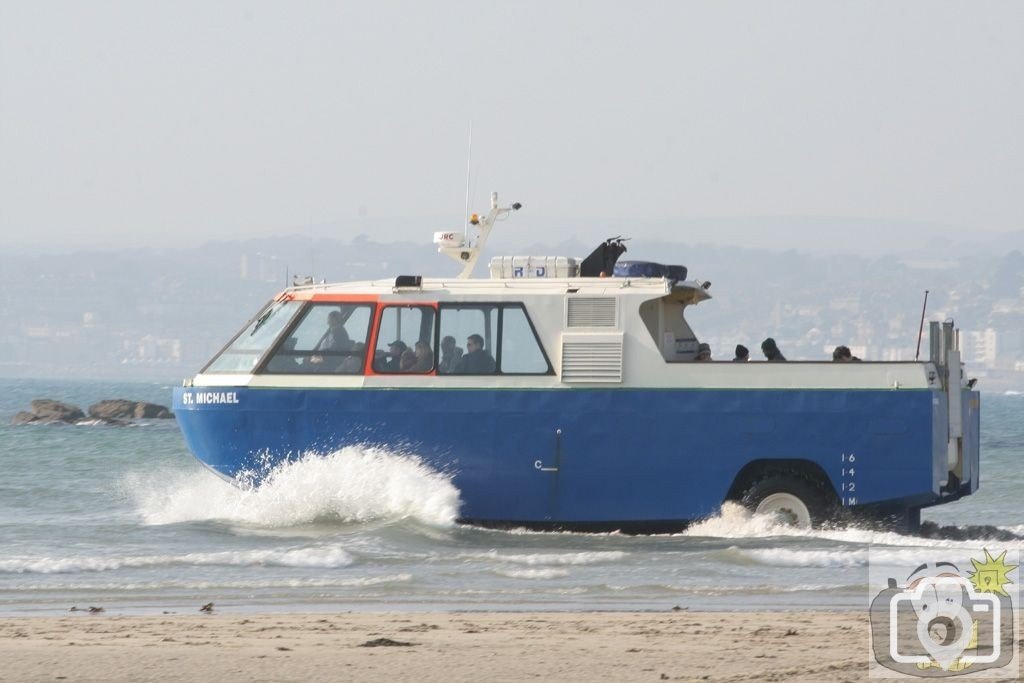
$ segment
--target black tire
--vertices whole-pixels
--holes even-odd
[[[778,509],[784,518],[788,517],[795,526],[808,526],[816,529],[839,522],[839,511],[834,495],[821,484],[795,472],[777,472],[765,475],[750,485],[744,493],[741,500],[742,504],[753,512],[758,512],[758,507],[767,507],[762,513],[768,512],[772,508]],[[787,506],[787,496],[800,502],[806,510],[807,524],[803,520],[803,511],[795,503],[790,510]]]

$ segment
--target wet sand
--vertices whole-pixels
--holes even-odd
[[[846,612],[700,613],[680,611],[664,613],[538,613],[308,614],[119,616],[77,613],[64,617],[0,618],[0,681],[215,681],[479,681],[483,680],[634,681],[680,680],[733,681],[861,681],[868,676],[868,630],[866,614]]]

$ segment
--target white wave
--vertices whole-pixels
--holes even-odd
[[[468,553],[458,556],[467,559],[479,559],[496,561],[529,566],[542,565],[553,565],[557,566],[570,565],[585,565],[619,561],[628,554],[621,551],[604,551],[561,553],[505,554],[499,553],[496,549],[483,553]]]
[[[100,426],[105,426],[107,423],[102,420],[96,419],[89,420],[80,420],[74,423],[75,426],[85,427]]]
[[[842,568],[867,566],[868,561],[868,550],[796,550],[776,548],[770,549],[755,549],[742,551],[734,547],[729,550],[737,552],[757,563],[771,566],[790,567]]]
[[[20,583],[16,586],[4,589],[12,592],[64,590],[113,591],[131,591],[180,589],[197,590],[232,589],[319,588],[358,588],[397,583],[405,583],[414,579],[410,573],[367,577],[356,577],[343,579],[331,578],[289,578],[262,580],[222,581],[179,581],[125,582],[88,582],[84,581],[70,582]]]
[[[977,549],[966,548],[913,546],[900,548],[873,545],[860,548],[810,549],[770,548],[745,549],[735,546],[711,554],[721,560],[742,564],[749,564],[790,569],[802,568],[813,569],[840,569],[902,567],[912,568],[935,557],[935,553],[951,553],[950,557],[977,551]]]
[[[691,595],[715,597],[728,596],[761,596],[788,595],[800,593],[826,594],[845,593],[854,593],[867,595],[869,587],[865,585],[827,584],[801,584],[789,586],[780,586],[759,584],[740,586],[678,586],[678,592]]]
[[[402,583],[411,581],[413,578],[412,574],[405,573],[401,574],[374,577],[364,577],[341,580],[337,580],[333,582],[325,581],[319,584],[309,584],[312,585],[319,585],[324,587],[328,587],[333,585],[345,587],[364,587],[392,583]]]
[[[792,534],[794,530],[779,523],[774,516],[754,515],[742,505],[732,502],[725,502],[717,515],[707,518],[689,526],[683,533],[684,536],[697,537],[735,538],[761,537]]]
[[[602,532],[588,531],[548,530],[534,529],[523,527],[513,527],[511,528],[479,528],[479,532],[501,535],[550,537],[561,536],[593,538],[602,537],[622,537],[623,535],[620,530],[615,530]]]
[[[867,591],[868,585],[842,584],[789,584],[785,585],[767,584],[743,584],[737,585],[689,583],[685,584],[657,584],[635,585],[611,584],[589,586],[595,592],[601,588],[613,592],[627,592],[636,593],[643,591],[655,594],[663,592],[698,595],[728,595],[761,594],[768,595],[806,592]]]
[[[511,578],[534,579],[548,579],[565,577],[569,575],[568,571],[563,569],[545,568],[543,569],[501,569],[495,570],[495,574]]]
[[[565,587],[560,588],[531,586],[518,589],[500,588],[477,588],[442,590],[437,591],[437,595],[458,597],[473,596],[481,596],[492,600],[496,596],[517,598],[513,609],[518,609],[521,604],[531,602],[530,598],[538,599],[547,596],[571,596],[589,593],[591,589],[585,586]]]
[[[354,559],[342,549],[337,547],[313,547],[284,550],[229,551],[210,553],[192,553],[177,555],[90,557],[41,557],[19,556],[0,559],[0,573],[35,573],[44,574],[110,571],[125,568],[143,568],[187,565],[194,566],[266,566],[308,568],[338,568],[351,565]]]
[[[775,517],[766,515],[755,515],[737,502],[725,502],[718,514],[692,525],[683,532],[683,536],[737,539],[775,537],[818,539],[861,545],[874,545],[929,548],[981,548],[992,544],[991,540],[980,539],[959,541],[927,538],[853,526],[833,529],[801,529],[779,523]]]
[[[297,461],[282,464],[270,473],[258,488],[242,489],[228,484],[207,472],[136,474],[126,478],[123,484],[146,524],[162,524],[214,520],[269,527],[287,527],[328,519],[356,522],[411,519],[433,526],[450,527],[459,514],[459,493],[448,476],[432,470],[417,457],[395,454],[372,448],[348,447],[324,456],[309,454]]]

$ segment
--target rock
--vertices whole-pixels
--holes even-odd
[[[174,416],[165,406],[158,403],[148,403],[143,400],[127,400],[123,398],[109,398],[89,406],[89,416],[95,420],[112,421],[119,424],[125,420],[159,419],[173,418]]]
[[[167,407],[161,405],[145,402],[138,402],[134,408],[133,417],[137,419],[167,419],[175,417]]]
[[[12,417],[11,422],[12,425],[20,425],[29,424],[38,421],[39,418],[33,413],[25,411],[20,411]]]
[[[89,407],[88,412],[90,417],[101,420],[118,420],[129,419],[134,418],[137,402],[123,399],[108,399],[95,404]]]
[[[98,424],[114,426],[128,426],[136,419],[173,419],[174,415],[167,407],[157,404],[120,399],[109,399],[101,401],[89,407],[87,416],[78,407],[49,399],[35,399],[31,403],[32,412],[21,411],[11,419],[11,425],[38,424]]]
[[[363,643],[358,647],[408,647],[415,646],[415,644],[410,642],[400,641],[393,640],[385,637],[374,639]]]
[[[992,540],[1002,542],[1020,541],[1024,537],[1006,529],[990,525],[940,526],[933,522],[927,521],[920,524],[918,535],[925,538],[960,541],[979,539]]]
[[[103,420],[159,419],[173,418],[173,414],[167,407],[154,403],[130,401],[123,399],[107,399],[89,407],[89,415],[93,418]]]
[[[75,406],[49,399],[36,399],[31,401],[31,407],[33,412],[39,421],[56,421],[72,423],[85,417],[81,409]]]

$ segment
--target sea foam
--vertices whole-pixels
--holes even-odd
[[[560,578],[569,576],[569,571],[562,569],[544,568],[546,569],[495,569],[494,573],[508,578],[531,579],[545,579]]]
[[[495,550],[491,550],[483,553],[464,553],[458,556],[467,559],[490,560],[518,565],[533,566],[561,566],[572,565],[576,566],[617,562],[625,558],[627,554],[621,551],[602,551],[580,552],[519,554],[501,553]]]
[[[353,563],[353,558],[340,547],[331,546],[305,548],[187,553],[176,555],[122,556],[70,556],[52,557],[12,556],[0,560],[0,573],[36,573],[41,574],[99,572],[128,568],[157,568],[173,566],[269,566],[303,568],[336,568],[345,567]]]
[[[733,502],[725,502],[718,514],[691,525],[684,532],[684,536],[736,539],[756,539],[770,537],[801,539],[816,539],[858,545],[874,545],[919,548],[982,548],[992,544],[992,540],[984,538],[970,539],[950,539],[925,537],[853,526],[830,529],[804,529],[782,524],[774,516],[753,514],[741,505]]]
[[[279,528],[329,520],[359,523],[411,519],[431,526],[446,527],[453,525],[459,510],[459,493],[450,476],[433,470],[415,456],[397,454],[374,448],[348,447],[326,455],[309,454],[298,460],[281,464],[270,472],[259,486],[247,489],[232,486],[208,472],[132,474],[124,480],[123,487],[145,523],[157,525],[201,521],[225,521],[265,527]]]

